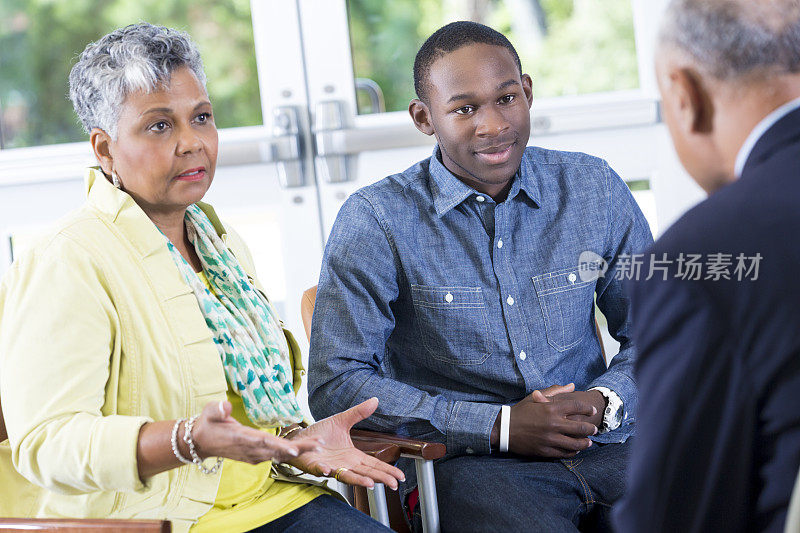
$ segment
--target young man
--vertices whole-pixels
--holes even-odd
[[[637,374],[642,392],[639,432],[633,447],[628,491],[616,517],[620,532],[782,531],[800,460],[800,246],[800,4],[795,0],[756,2],[749,0],[676,0],[666,10],[656,65],[665,119],[680,158],[691,175],[711,196],[670,227],[645,257],[672,265],[666,275],[640,281],[633,288],[635,337],[641,353]],[[705,269],[689,275],[686,265],[693,255]]]
[[[602,160],[582,154],[526,148],[530,133],[531,77],[522,73],[518,55],[506,37],[483,25],[458,21],[435,32],[420,49],[413,68],[417,95],[408,108],[417,129],[438,139],[433,156],[408,169],[357,192],[343,205],[329,239],[323,262],[312,331],[309,387],[312,412],[320,417],[374,395],[380,398],[380,408],[365,427],[445,442],[449,455],[435,466],[441,522],[444,530],[560,531],[573,529],[589,512],[606,510],[621,495],[627,445],[636,414],[637,394],[632,375],[633,346],[629,339],[628,303],[614,274],[619,255],[639,252],[652,242],[647,223],[624,182]],[[595,296],[622,348],[608,369],[596,337],[593,310]],[[610,266],[604,277],[578,267],[583,252],[595,259],[594,267]]]

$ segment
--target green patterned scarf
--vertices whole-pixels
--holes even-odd
[[[212,294],[169,240],[168,247],[182,275],[195,294],[220,355],[228,382],[232,390],[241,396],[249,419],[256,425],[262,427],[285,426],[302,421],[302,415],[293,390],[290,369],[290,351],[274,308],[253,286],[237,260],[222,241],[208,218],[198,206],[192,205],[187,208],[185,219],[189,240],[193,243],[207,278],[216,293]]]

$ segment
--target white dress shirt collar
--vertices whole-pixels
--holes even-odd
[[[760,138],[775,124],[782,118],[796,109],[800,108],[800,97],[781,106],[762,119],[758,124],[751,132],[740,149],[737,156],[735,164],[735,175],[737,179],[741,177],[742,172],[752,150]]]

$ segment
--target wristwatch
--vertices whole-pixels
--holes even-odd
[[[607,403],[603,416],[602,424],[598,432],[603,433],[616,429],[621,425],[624,408],[622,401],[616,393],[610,389],[598,386],[591,389],[599,391],[605,398]]]

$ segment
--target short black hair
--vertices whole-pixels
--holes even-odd
[[[485,25],[469,21],[457,21],[445,25],[432,34],[421,47],[416,56],[413,69],[414,77],[414,84],[417,95],[422,101],[426,100],[428,88],[428,76],[431,65],[439,58],[464,46],[475,43],[480,43],[504,47],[510,51],[518,67],[520,74],[522,74],[521,62],[518,54],[511,42],[501,33]]]

